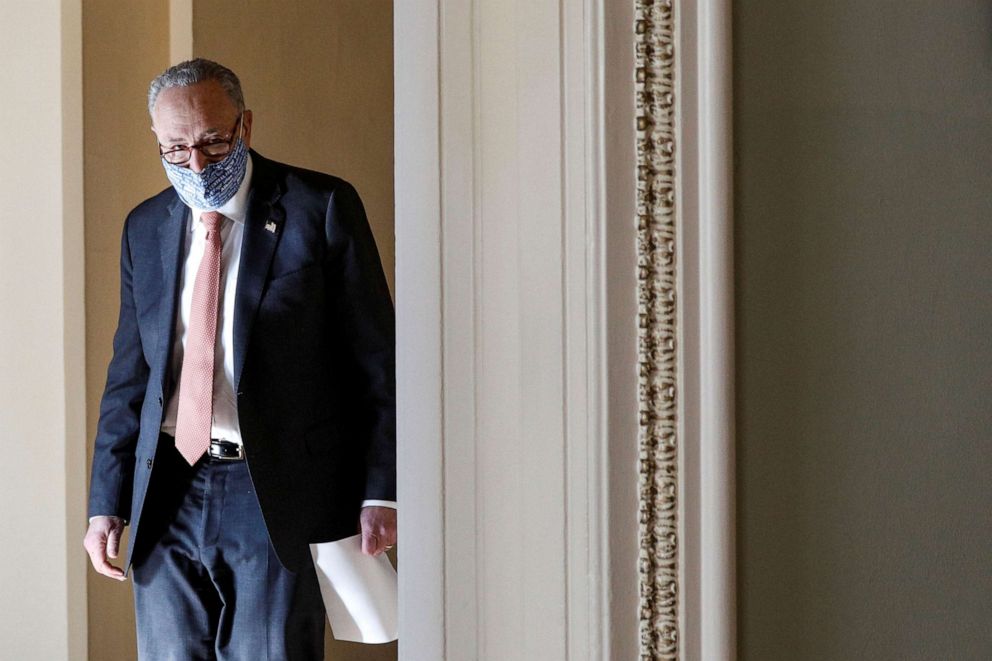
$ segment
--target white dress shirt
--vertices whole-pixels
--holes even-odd
[[[234,306],[248,196],[253,167],[249,156],[245,177],[234,197],[217,210],[225,217],[220,228],[222,242],[218,329],[214,351],[213,408],[210,438],[225,440],[241,445],[242,441],[234,392],[234,367],[233,342]],[[192,208],[187,220],[183,251],[185,255],[180,282],[180,304],[176,319],[175,333],[171,356],[171,372],[175,380],[175,386],[166,406],[161,430],[175,437],[179,400],[179,383],[193,295],[194,281],[205,249],[206,229],[201,221],[202,209]]]

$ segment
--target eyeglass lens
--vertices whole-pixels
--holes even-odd
[[[162,155],[169,163],[178,164],[188,161],[191,157],[192,149],[197,149],[204,155],[210,157],[214,157],[226,155],[231,149],[231,142],[217,142],[203,145],[188,147],[179,147],[162,153]]]
[[[234,134],[227,140],[216,141],[201,145],[183,146],[165,151],[160,148],[160,154],[166,161],[172,164],[182,164],[188,161],[191,157],[193,148],[199,150],[204,156],[211,157],[225,156],[230,152],[235,141],[240,137],[243,114],[239,118]]]

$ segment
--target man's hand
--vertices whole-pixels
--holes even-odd
[[[114,516],[96,516],[90,523],[83,542],[84,547],[88,553],[95,570],[99,573],[119,581],[125,581],[126,577],[122,569],[110,564],[108,558],[117,559],[120,541],[124,526],[124,520]]]
[[[397,535],[396,510],[390,507],[368,506],[361,509],[360,519],[362,535],[362,551],[369,555],[376,556],[389,549],[396,543]]]

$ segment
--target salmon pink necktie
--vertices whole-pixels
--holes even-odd
[[[193,465],[209,449],[212,417],[214,360],[217,325],[222,242],[219,230],[224,217],[216,211],[203,212],[200,218],[206,230],[204,253],[195,277],[188,328],[181,370],[179,400],[176,431],[176,447],[189,464]]]

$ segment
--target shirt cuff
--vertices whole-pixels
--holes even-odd
[[[111,518],[117,519],[122,521],[126,526],[128,522],[126,519],[112,515],[95,515],[90,517],[89,518],[87,522],[92,523],[94,519],[99,517],[102,516],[108,516]]]
[[[364,500],[362,504],[362,508],[373,506],[386,507],[394,509],[397,509],[397,501],[379,500]]]

